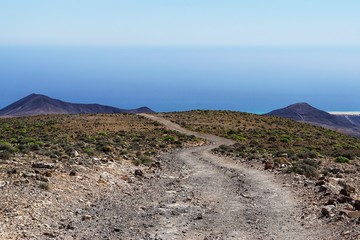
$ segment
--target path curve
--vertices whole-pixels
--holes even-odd
[[[235,142],[228,139],[206,134],[189,131],[172,122],[154,115],[142,114],[140,115],[158,122],[170,129],[209,140],[212,144],[181,150],[173,153],[166,158],[169,166],[169,174],[179,174],[177,181],[184,190],[166,191],[163,196],[164,202],[168,202],[165,198],[173,198],[172,203],[166,204],[162,208],[171,210],[178,209],[181,213],[157,219],[158,228],[154,231],[150,230],[149,235],[157,239],[326,239],[324,232],[320,233],[317,229],[304,229],[301,222],[301,212],[296,200],[289,189],[276,182],[273,175],[266,172],[250,169],[229,159],[215,155],[210,151],[222,144],[228,145]],[[191,197],[181,199],[178,193],[187,194],[191,193]],[[194,217],[194,211],[198,214]]]

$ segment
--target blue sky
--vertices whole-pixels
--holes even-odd
[[[331,45],[352,46],[360,44],[360,0],[290,0],[226,0],[222,1],[214,0],[138,0],[134,1],[112,0],[63,0],[59,1],[39,0],[0,0],[0,44],[75,45],[217,45],[274,45],[281,46],[288,45],[327,46]]]
[[[246,1],[238,0],[139,0],[133,1],[111,0],[63,0],[59,1],[41,0],[0,0],[0,77],[1,81],[0,108],[30,93],[40,93],[68,101],[86,103],[98,103],[127,108],[132,108],[147,105],[157,111],[167,111],[197,109],[226,109],[255,112],[265,112],[297,102],[307,102],[325,110],[338,111],[359,111],[360,67],[360,0],[251,0]]]

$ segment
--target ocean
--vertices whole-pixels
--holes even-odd
[[[298,102],[306,102],[318,108],[329,111],[359,111],[360,69],[360,48],[325,47],[152,47],[53,46],[0,46],[0,75],[1,83],[0,108],[31,93],[39,93],[66,101],[84,103],[99,103],[124,108],[132,108],[147,106],[157,111],[179,111],[195,109],[215,109],[232,110],[257,113],[263,113]]]

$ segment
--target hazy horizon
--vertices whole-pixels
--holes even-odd
[[[29,1],[12,0],[0,3],[0,77],[2,81],[0,100],[1,108],[33,92],[72,102],[105,104],[123,108],[133,108],[145,105],[157,111],[177,111],[195,109],[222,109],[262,113],[298,102],[307,102],[314,106],[327,111],[359,111],[360,66],[360,2],[353,0],[343,2],[323,0],[313,1],[308,0],[290,1],[273,0],[235,1],[195,0],[189,1],[141,0],[134,2],[119,0],[89,1],[81,0],[77,1],[65,0],[57,2],[41,0]]]
[[[145,105],[157,111],[177,111],[195,109],[224,109],[260,113],[265,112],[297,102],[307,102],[326,111],[358,111],[358,95],[360,70],[357,65],[360,61],[360,48],[314,48],[264,47],[97,47],[22,47],[0,47],[1,52],[0,61],[1,78],[6,80],[2,87],[3,93],[0,98],[0,106],[4,107],[14,101],[31,93],[40,93],[67,101],[86,103],[99,103],[124,108],[133,108]]]

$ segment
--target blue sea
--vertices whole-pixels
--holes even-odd
[[[69,102],[90,103],[97,103],[124,108],[132,108],[147,106],[157,111],[178,111],[196,109],[220,109],[262,113],[298,102],[307,102],[318,108],[330,111],[360,111],[360,48],[330,47],[122,47],[78,46],[0,46],[0,77],[1,81],[0,108],[5,106],[31,93],[40,93]]]

